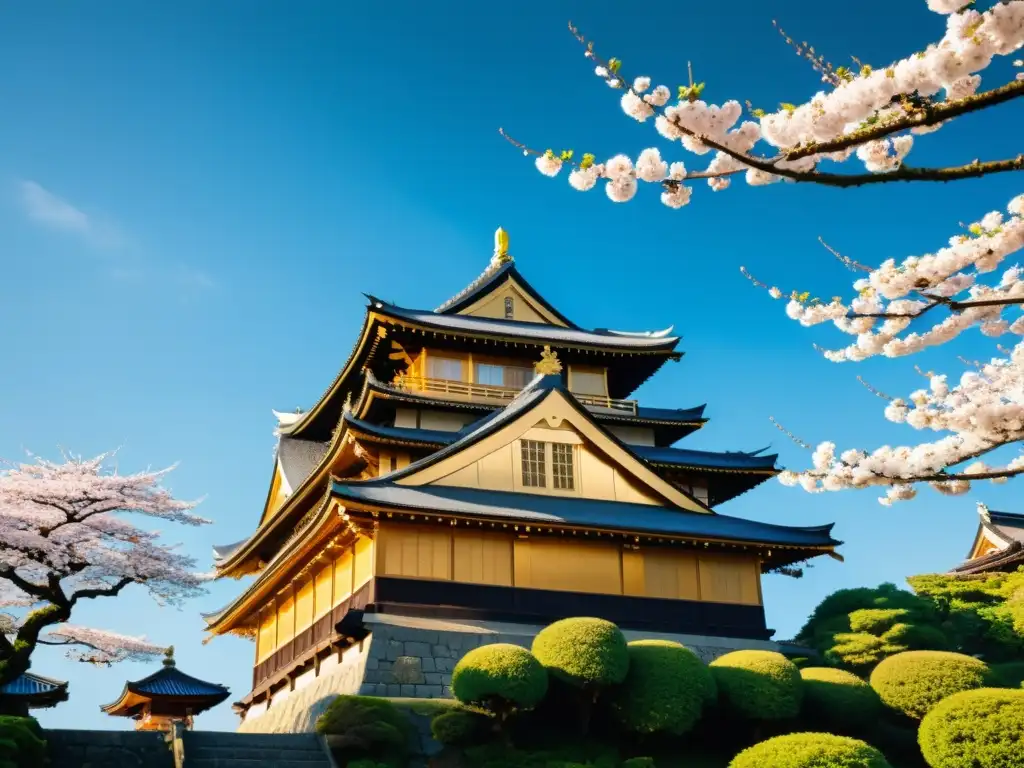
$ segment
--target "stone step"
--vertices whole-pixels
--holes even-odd
[[[314,734],[249,734],[209,732],[187,732],[184,738],[185,768],[291,768],[331,768],[332,764],[319,737]]]

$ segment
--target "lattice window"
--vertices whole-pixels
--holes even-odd
[[[514,319],[514,302],[513,297],[509,296],[504,299],[504,313],[505,319]]]
[[[553,488],[561,490],[574,490],[573,446],[570,444],[552,443],[552,470]]]
[[[522,462],[522,481],[524,487],[546,487],[545,443],[531,440],[523,440],[521,444]]]

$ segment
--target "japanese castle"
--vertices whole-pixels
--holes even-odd
[[[450,673],[457,658],[474,645],[497,641],[526,643],[546,623],[572,615],[610,619],[635,636],[676,638],[708,658],[738,648],[774,648],[762,604],[760,576],[824,554],[839,558],[830,525],[809,528],[759,523],[716,513],[717,507],[779,473],[773,454],[690,450],[674,445],[707,423],[704,406],[675,409],[644,407],[630,397],[664,363],[680,360],[679,339],[668,330],[640,333],[582,329],[528,283],[508,251],[508,235],[499,228],[490,265],[470,286],[435,310],[405,308],[370,296],[361,330],[348,360],[315,405],[304,413],[276,413],[278,445],[266,500],[254,532],[242,542],[214,549],[220,576],[253,578],[233,603],[205,618],[212,635],[236,634],[256,641],[251,691],[235,705],[244,730],[308,730],[318,701],[332,692],[440,698],[449,695]]]

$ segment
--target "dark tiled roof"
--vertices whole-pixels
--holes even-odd
[[[578,328],[533,288],[517,269],[513,260],[510,259],[496,268],[493,263],[461,292],[437,308],[435,312],[441,314],[454,314],[471,305],[479,299],[508,281],[513,280],[535,301],[571,328]]]
[[[401,486],[385,480],[357,483],[334,481],[331,493],[342,499],[388,508],[431,511],[470,517],[514,520],[530,523],[572,526],[743,542],[814,548],[837,546],[842,543],[831,537],[832,525],[804,528],[761,523],[723,515],[684,511],[651,505],[524,493],[439,486]]]
[[[1024,543],[1024,514],[987,510],[988,519],[984,525],[1004,539]]]
[[[419,326],[441,331],[469,333],[497,338],[516,338],[529,339],[543,343],[576,345],[590,347],[620,349],[624,351],[638,351],[671,352],[679,342],[679,338],[662,332],[644,333],[630,333],[605,330],[586,330],[543,324],[473,316],[440,314],[429,310],[409,309],[390,304],[370,295],[372,309],[381,314],[410,322]]]
[[[279,441],[278,456],[284,476],[289,486],[294,492],[319,463],[327,450],[328,444],[324,442],[300,439],[282,435]]]
[[[757,452],[750,453],[742,452],[720,452],[685,449],[668,447],[638,446],[628,445],[629,449],[647,461],[658,464],[714,469],[755,470],[774,470],[777,454],[761,455]]]
[[[117,710],[129,693],[144,698],[183,698],[200,700],[199,705],[192,704],[195,715],[201,711],[217,705],[229,697],[230,692],[227,687],[217,684],[209,683],[181,672],[175,666],[165,664],[159,671],[140,680],[126,683],[121,695],[117,701],[100,708],[105,711]]]
[[[246,538],[231,544],[223,545],[213,545],[213,554],[215,563],[223,561],[230,557],[230,556],[248,542],[250,537]]]
[[[757,453],[704,451],[667,447],[637,445],[626,443],[625,447],[639,457],[653,463],[689,467],[744,470],[770,470],[775,468],[776,454],[761,455]],[[346,419],[358,430],[369,434],[404,442],[412,442],[443,446],[452,443],[475,429],[482,421],[474,422],[458,431],[440,431],[415,428],[378,425],[355,419]]]
[[[1018,541],[1013,541],[1010,546],[981,557],[966,561],[950,571],[951,574],[964,575],[971,575],[1002,571],[1012,571],[1024,565],[1024,545]]]
[[[22,696],[29,697],[49,694],[61,691],[67,688],[68,683],[27,672],[0,687],[0,695],[11,696]]]

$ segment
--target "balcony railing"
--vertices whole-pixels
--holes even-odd
[[[393,384],[398,388],[408,391],[442,395],[448,398],[474,401],[497,402],[509,402],[521,391],[516,388],[465,382],[461,381],[420,377],[403,377]],[[637,401],[616,399],[598,395],[572,393],[580,403],[590,408],[605,409],[635,415],[637,411]]]

